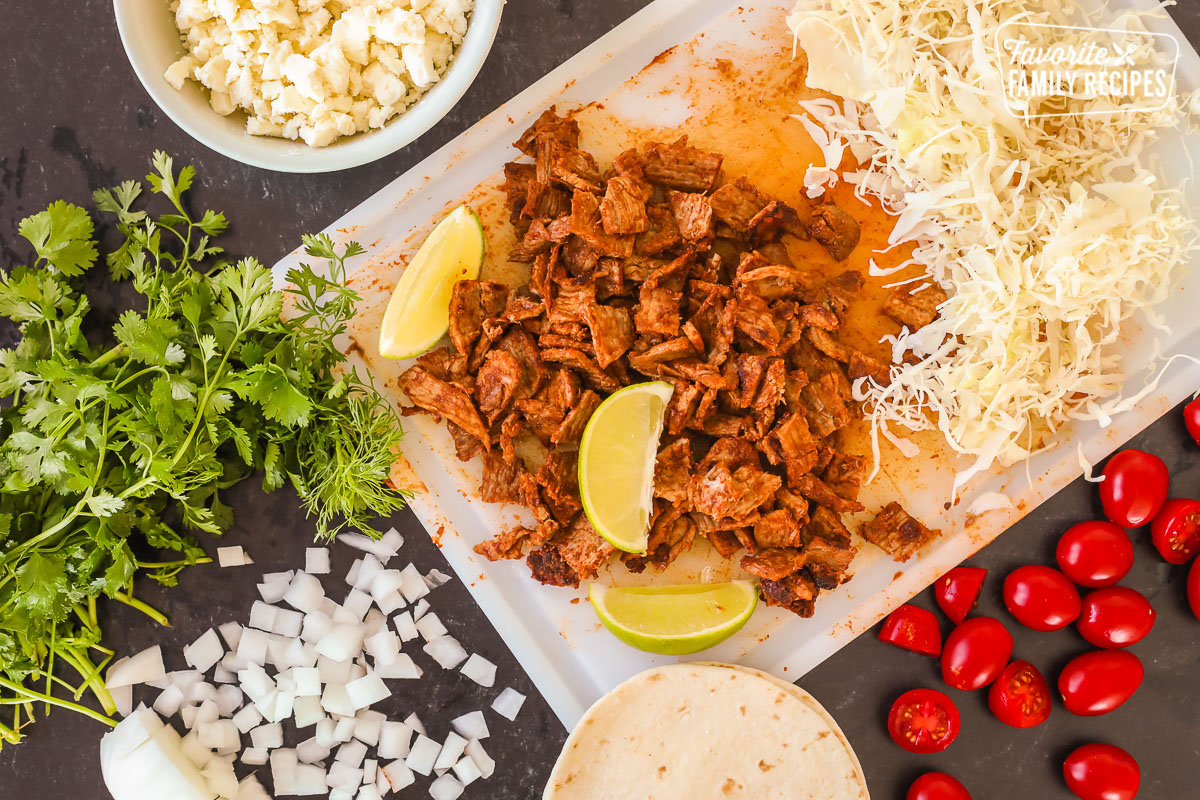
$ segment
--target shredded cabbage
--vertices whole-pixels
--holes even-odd
[[[1141,311],[1151,326],[1164,328],[1151,308],[1167,296],[1173,271],[1195,247],[1181,192],[1168,187],[1150,170],[1146,149],[1163,127],[1181,123],[1189,100],[1174,99],[1158,112],[1107,113],[1116,107],[1101,100],[1071,99],[1071,116],[1017,118],[1006,106],[996,48],[996,29],[1008,22],[1071,24],[1079,10],[1070,0],[800,0],[787,21],[797,43],[809,57],[808,85],[843,97],[841,106],[825,100],[802,102],[803,115],[828,131],[818,143],[829,158],[844,144],[862,167],[842,176],[862,199],[877,197],[897,217],[889,245],[914,242],[913,260],[950,295],[933,324],[889,338],[895,363],[888,388],[860,379],[854,389],[871,418],[878,470],[878,436],[899,443],[891,428],[940,429],[952,449],[974,460],[956,475],[956,492],[973,476],[997,463],[1007,466],[1027,458],[1067,419],[1093,419],[1104,425],[1118,406],[1124,377],[1116,347],[1124,320]],[[1144,30],[1136,16],[1125,15],[1117,23],[1130,30]],[[805,179],[813,187],[827,176],[827,162]]]

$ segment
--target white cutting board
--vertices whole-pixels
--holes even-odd
[[[595,103],[583,112],[584,146],[604,160],[626,144],[613,126],[620,123],[662,133],[675,128],[684,133],[747,99],[729,93],[785,79],[789,38],[782,26],[787,4],[740,5],[732,0],[657,0],[326,228],[335,241],[358,240],[369,250],[354,266],[353,284],[365,300],[351,331],[357,352],[388,392],[406,364],[381,360],[375,351],[375,333],[384,303],[406,260],[434,220],[465,197],[488,219],[500,215],[495,191],[478,191],[518,154],[510,144],[550,104],[567,110]],[[911,512],[948,533],[907,565],[897,564],[867,545],[853,565],[854,580],[819,599],[815,616],[807,620],[762,607],[741,633],[698,658],[743,663],[794,680],[979,548],[1080,474],[1076,442],[1089,462],[1099,461],[1200,386],[1200,369],[1178,360],[1151,395],[1103,431],[1095,424],[1068,425],[1056,440],[1060,445],[1023,465],[982,476],[956,506],[945,510],[952,470],[931,466],[881,480],[878,495],[900,497]],[[570,729],[594,700],[631,674],[671,660],[628,648],[602,630],[586,599],[586,591],[546,587],[533,582],[523,561],[489,562],[472,552],[472,546],[521,519],[522,510],[483,503],[475,499],[479,465],[458,463],[447,431],[425,415],[406,418],[402,449],[426,489],[410,505],[561,720]],[[1161,310],[1174,330],[1162,343],[1164,352],[1200,353],[1200,275],[1192,268]],[[1173,135],[1158,147],[1166,175],[1190,175],[1200,159],[1200,137]],[[1168,18],[1153,28],[1178,35],[1184,52],[1178,75],[1181,87],[1200,87],[1200,59]],[[1005,491],[1015,507],[969,519],[965,513],[974,491]],[[739,126],[730,125],[726,142],[709,129],[707,143],[733,158],[757,145]],[[1127,363],[1147,364],[1152,353],[1149,337],[1131,329]],[[745,70],[721,91],[711,90],[711,71],[724,69],[722,58]],[[803,174],[751,174],[764,189],[799,184]],[[488,231],[490,250],[506,253],[507,231]],[[280,277],[302,257],[294,252],[274,267]],[[1130,391],[1141,386],[1147,372],[1130,377]],[[796,125],[781,112],[773,117],[774,125]],[[1192,205],[1200,209],[1200,192],[1189,186]],[[1130,0],[1120,7],[1147,7],[1153,3]],[[501,273],[503,258],[494,256],[490,268]],[[618,568],[617,580],[632,580]]]

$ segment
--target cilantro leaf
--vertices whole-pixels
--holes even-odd
[[[77,206],[58,200],[45,210],[21,221],[17,231],[33,245],[39,259],[44,260],[64,274],[70,276],[80,275],[94,263],[97,257],[96,244],[92,241],[93,223],[85,210]]]

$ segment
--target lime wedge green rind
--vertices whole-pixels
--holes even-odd
[[[752,616],[758,601],[757,589],[751,581],[734,581],[727,583],[613,588],[593,583],[589,589],[589,598],[602,624],[619,640],[637,649],[664,655],[685,655],[714,647],[741,629]]]
[[[590,418],[581,438],[578,467],[579,486],[583,508],[593,528],[612,545],[625,552],[645,553],[653,498],[654,467],[666,409],[674,389],[670,383],[656,381],[631,385],[616,392],[604,400]]]
[[[485,251],[485,240],[482,224],[478,216],[469,206],[460,205],[447,214],[433,229],[406,267],[389,300],[380,329],[379,353],[391,359],[406,359],[420,355],[435,346],[447,332],[449,320],[449,306],[454,284],[461,280],[473,280],[479,277]]]

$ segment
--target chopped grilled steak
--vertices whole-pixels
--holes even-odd
[[[755,554],[743,557],[740,562],[743,569],[752,574],[766,580],[778,581],[799,571],[806,563],[805,553],[795,548],[772,548],[762,550]]]
[[[498,349],[492,349],[487,354],[476,378],[475,398],[478,409],[484,416],[489,426],[508,410],[522,376],[522,366],[511,353]]]
[[[603,189],[600,172],[595,159],[589,153],[555,140],[551,145],[550,156],[550,177],[573,190],[600,193]]]
[[[657,287],[648,288],[642,287],[639,296],[639,302],[634,321],[637,332],[643,334],[655,334],[661,336],[674,336],[679,333],[680,323],[680,304],[682,297],[680,292],[665,288]]]
[[[768,205],[769,199],[760,192],[744,177],[739,177],[733,181],[725,184],[712,193],[709,199],[713,213],[716,217],[739,233],[746,233],[753,218]]]
[[[805,230],[795,209],[781,201],[773,200],[758,212],[748,223],[748,239],[751,246],[756,248],[766,244],[777,242],[783,234],[787,233],[805,238]]]
[[[460,427],[450,420],[446,420],[446,425],[455,446],[456,456],[460,461],[468,461],[485,452],[481,442],[474,436],[469,434]]]
[[[473,548],[476,553],[482,555],[490,561],[495,561],[509,559],[520,559],[523,555],[522,545],[533,531],[528,528],[518,526],[502,532],[491,539],[478,544]]]
[[[532,179],[528,184],[525,201],[521,211],[521,216],[534,220],[553,220],[570,212],[570,198],[568,193],[547,183],[542,183]]]
[[[498,316],[504,308],[508,297],[508,289],[502,284],[487,281],[463,280],[454,284],[449,307],[449,337],[456,351],[468,356],[480,334],[484,319]]]
[[[799,477],[794,481],[789,481],[789,486],[803,496],[810,499],[819,505],[839,513],[856,513],[865,509],[863,505],[854,500],[848,500],[835,493],[832,488],[811,473]]]
[[[552,541],[562,560],[566,562],[579,578],[584,579],[594,578],[598,571],[609,559],[615,551],[614,547],[595,532],[585,515],[581,514],[561,533],[556,535]]]
[[[832,203],[826,203],[815,207],[809,226],[809,232],[814,240],[822,244],[835,260],[842,261],[848,258],[860,240],[860,228],[856,220],[844,211]]]
[[[435,377],[419,365],[412,367],[400,376],[399,387],[416,407],[431,414],[448,419],[481,442],[485,449],[490,448],[490,435],[478,411],[465,391],[459,387]]]
[[[707,197],[703,194],[672,191],[670,195],[671,208],[675,216],[677,226],[683,239],[690,242],[702,242],[713,235],[713,213]]]
[[[679,191],[698,192],[708,192],[714,187],[723,161],[723,155],[703,151],[689,147],[684,143],[667,144],[651,143],[646,145],[644,170],[647,180]]]
[[[550,438],[551,443],[555,445],[575,445],[579,443],[583,431],[594,412],[601,402],[600,396],[595,392],[588,390],[583,393],[577,403],[569,407],[562,421]]]
[[[634,239],[629,236],[618,236],[607,233],[601,223],[600,198],[588,191],[576,190],[572,196],[571,205],[570,231],[582,239],[600,254],[618,257],[628,257],[633,254]]]
[[[796,516],[786,508],[779,508],[764,515],[754,524],[753,534],[758,547],[766,549],[787,547],[798,548],[803,546],[803,541]]]
[[[668,443],[658,452],[646,554],[621,554],[628,570],[664,569],[702,535],[723,558],[744,554],[743,567],[759,576],[765,601],[810,616],[820,588],[832,589],[846,579],[856,548],[840,515],[857,512],[865,460],[842,452],[838,431],[862,415],[852,396],[851,379],[887,380],[889,366],[840,342],[857,336],[849,309],[864,289],[863,275],[847,270],[827,279],[809,263],[797,269],[781,237],[813,234],[840,259],[852,250],[858,224],[830,204],[792,207],[763,195],[744,177],[719,185],[722,156],[689,147],[686,140],[625,151],[607,167],[579,148],[579,126],[550,110],[523,135],[517,146],[534,162],[505,164],[504,190],[516,240],[512,258],[530,264],[528,287],[510,291],[500,284],[465,280],[454,287],[450,316],[451,348],[427,353],[399,381],[417,410],[445,417],[459,458],[483,458],[480,495],[487,502],[520,502],[537,522],[504,532],[475,549],[490,560],[525,557],[536,580],[570,587],[596,574],[612,557],[614,549],[592,530],[583,512],[577,483],[578,445],[583,429],[605,396],[644,378],[669,381],[675,388],[663,419]],[[936,293],[890,298],[889,315],[911,325],[936,315]],[[885,533],[892,530],[882,517],[874,525]]]
[[[818,438],[824,438],[849,424],[851,417],[850,412],[842,398],[838,379],[833,372],[827,372],[801,389],[801,400],[804,406],[809,427]]]
[[[486,502],[519,502],[521,498],[520,487],[520,475],[525,470],[519,465],[508,465],[501,454],[493,452],[483,453],[483,471],[479,497]]]
[[[662,253],[680,245],[683,240],[677,224],[674,212],[669,205],[651,205],[646,207],[648,226],[645,232],[636,235],[634,248],[637,255],[650,256]]]
[[[611,392],[616,391],[621,385],[616,379],[606,373],[590,358],[580,350],[571,348],[554,348],[542,351],[541,356],[543,361],[561,364],[578,372],[585,383],[596,391]]]
[[[849,540],[833,539],[813,534],[806,539],[804,551],[808,559],[806,569],[816,585],[824,589],[834,589],[847,578],[846,572],[857,553],[857,549],[853,547]]]
[[[551,546],[544,546],[530,552],[526,560],[534,579],[543,584],[562,587],[578,587],[580,576],[565,560],[557,547]]]
[[[527,156],[532,157],[536,155],[536,143],[539,138],[560,141],[571,147],[577,147],[579,142],[580,130],[577,122],[573,119],[565,119],[558,116],[556,110],[552,107],[542,113],[530,128],[526,130],[514,145]]]
[[[820,351],[831,358],[843,363],[848,362],[851,356],[851,350],[840,343],[829,331],[815,327],[806,328],[806,334],[810,342]]]
[[[928,528],[912,517],[896,502],[891,502],[873,519],[860,527],[860,533],[863,538],[881,548],[898,561],[906,561],[919,549],[940,535],[940,531]]]
[[[634,178],[618,176],[608,179],[606,192],[599,209],[604,230],[609,234],[635,234],[644,232],[648,229],[649,221],[642,192],[642,185]]]
[[[853,501],[857,500],[863,481],[865,470],[865,459],[861,456],[840,452],[836,452],[825,469],[822,477],[827,486],[844,499]]]
[[[891,374],[890,367],[879,360],[866,355],[854,349],[851,353],[847,366],[847,375],[853,381],[862,378],[867,378],[883,388],[891,384]]]
[[[769,606],[777,606],[782,607],[803,618],[812,617],[815,611],[815,599],[820,591],[805,574],[799,573],[786,577],[780,581],[762,580],[759,586],[764,602]]]
[[[919,291],[912,287],[904,286],[895,288],[886,299],[883,308],[883,313],[912,330],[917,330],[932,322],[938,316],[938,307],[949,298],[946,292],[938,285],[932,283],[920,284]]]
[[[678,508],[686,507],[688,503],[688,485],[692,467],[691,447],[687,439],[681,437],[660,450],[656,459],[654,483],[654,495],[668,501]]]
[[[634,342],[635,332],[633,323],[627,310],[619,307],[593,303],[585,307],[583,314],[583,320],[590,330],[596,358],[601,369],[606,368],[624,354]]]

